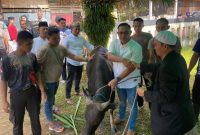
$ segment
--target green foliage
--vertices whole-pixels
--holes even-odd
[[[115,25],[115,19],[113,15],[112,16],[112,12],[114,8],[115,2],[111,0],[98,0],[100,1],[92,0],[82,0],[83,8],[85,12],[85,19],[83,24],[84,30],[86,33],[91,43],[97,46],[97,45],[101,45],[106,46],[108,42],[109,36]]]

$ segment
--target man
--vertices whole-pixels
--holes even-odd
[[[170,28],[169,23],[169,21],[165,18],[161,18],[157,20],[156,23],[156,31],[158,32],[162,31],[167,30]],[[152,38],[149,42],[148,46],[149,52],[149,63],[154,63],[159,61],[159,60],[158,56],[157,58],[154,50],[153,41],[153,40]],[[174,49],[179,53],[180,53],[182,48],[181,45],[179,37],[175,36],[177,37],[176,47]]]
[[[27,25],[27,22],[24,20],[20,20],[20,27],[21,27],[20,31],[27,31],[31,33],[33,36],[33,32],[31,28],[30,30]]]
[[[113,61],[113,67],[115,79],[111,80],[108,84],[114,90],[116,85],[117,87],[117,91],[120,103],[119,110],[119,117],[114,120],[114,122],[116,125],[121,123],[125,121],[126,108],[127,100],[132,109],[131,108],[130,115],[131,115],[130,120],[128,126],[128,130],[127,135],[134,135],[135,133],[135,126],[137,115],[137,103],[133,104],[134,100],[134,97],[136,97],[136,88],[140,79],[140,72],[138,69],[132,68],[126,68],[122,63],[115,61],[112,60],[108,53],[108,59],[112,61]],[[118,27],[118,33],[119,39],[114,40],[110,45],[109,50],[110,53],[115,56],[121,57],[128,60],[139,64],[142,60],[142,48],[138,43],[131,39],[131,26],[126,23],[121,23]],[[125,80],[127,81],[117,84],[119,82]]]
[[[68,74],[66,82],[66,102],[71,105],[73,103],[71,99],[71,90],[74,79],[75,81],[75,87],[76,95],[81,95],[80,90],[80,81],[82,76],[83,64],[84,63],[73,60],[69,58],[67,58],[67,66]],[[88,43],[83,37],[79,35],[80,31],[80,25],[79,23],[76,23],[72,24],[72,34],[69,35],[64,42],[64,46],[72,53],[76,55],[82,55],[83,53],[83,49],[86,48],[90,50],[90,51],[93,50],[94,46]]]
[[[40,8],[37,12],[37,16],[36,21],[38,21],[38,23],[42,21],[48,22],[47,19],[46,20],[43,16],[43,10],[41,9]]]
[[[64,43],[68,35],[69,36],[71,33],[71,29],[68,29],[66,25],[66,19],[61,17],[57,19],[58,23],[58,27],[60,31],[60,45],[64,45],[66,43]],[[64,79],[60,82],[65,83],[67,77],[66,72],[66,65],[67,61],[66,63],[66,58],[64,58],[63,66],[62,79]]]
[[[144,26],[144,22],[142,18],[137,18],[133,20],[133,27],[135,32],[133,36],[132,35],[132,39],[139,43],[142,46],[143,56],[142,62],[148,63],[149,56],[148,49],[147,50],[148,46],[149,39],[150,40],[152,37],[153,36],[149,33],[143,32],[142,29]],[[145,84],[148,90],[151,90],[151,84],[150,79],[151,79],[148,75],[148,73],[141,73],[142,77],[141,78],[141,85],[143,82],[143,78],[145,83]],[[138,106],[141,108],[143,106],[143,102],[144,102],[142,97],[138,96],[137,101],[138,99]]]
[[[189,83],[189,79],[186,62],[182,56],[174,50],[176,47],[177,38],[172,32],[166,31],[160,31],[154,39],[155,50],[157,55],[161,60],[161,64],[141,64],[140,67],[141,71],[146,71],[150,72],[156,70],[156,74],[155,83],[152,91],[146,91],[142,88],[138,88],[138,95],[144,97],[147,102],[151,102],[151,122],[152,130],[154,135],[198,135],[195,125],[195,117],[190,98]]]
[[[63,132],[64,128],[63,126],[54,121],[53,116],[53,110],[52,110],[54,99],[55,101],[55,95],[57,91],[59,83],[59,79],[61,75],[62,71],[63,58],[66,57],[68,57],[74,60],[79,61],[87,61],[89,60],[80,56],[75,55],[70,52],[63,46],[59,45],[60,40],[59,29],[58,29],[55,27],[49,27],[48,31],[47,32],[48,45],[45,46],[41,48],[39,52],[37,54],[38,63],[42,66],[42,74],[44,78],[44,81],[46,85],[47,89],[47,100],[46,100],[44,109],[45,111],[45,115],[49,126],[49,130],[57,132]]]
[[[34,38],[38,37],[38,31],[34,31],[36,30],[34,29],[33,28],[31,21],[29,21],[28,17],[26,15],[22,15],[21,17],[20,15],[19,21],[22,22],[20,21],[25,21],[26,22],[26,26],[29,31],[31,31],[31,33],[32,33]]]
[[[33,39],[33,46],[31,52],[35,54],[38,53],[39,50],[44,46],[48,44],[48,42],[47,38],[46,33],[48,29],[48,25],[47,22],[39,22],[38,26],[39,28],[38,29],[39,33],[39,37]]]
[[[13,124],[13,135],[23,135],[23,124],[25,112],[25,108],[28,111],[31,122],[32,131],[33,135],[41,135],[41,127],[39,118],[40,106],[40,93],[35,86],[37,85],[39,86],[44,99],[45,99],[46,95],[45,91],[38,72],[38,66],[36,58],[34,54],[29,53],[32,47],[33,40],[33,36],[29,32],[25,31],[21,31],[18,35],[17,40],[17,50],[4,57],[2,63],[0,74],[1,79],[0,82],[1,91],[0,92],[2,103],[3,110],[7,113],[10,113],[10,120]],[[10,89],[10,105],[7,99],[7,87],[11,88]]]
[[[190,63],[188,69],[189,74],[190,73],[192,69],[193,69],[197,62],[198,61],[198,64],[197,70],[194,83],[193,85],[192,94],[192,99],[194,111],[195,112],[196,122],[198,122],[198,118],[200,111],[200,63],[198,59],[199,59],[200,49],[200,40],[199,38],[196,42],[196,43],[193,49],[194,52],[190,61]]]

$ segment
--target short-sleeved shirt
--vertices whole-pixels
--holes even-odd
[[[199,38],[196,42],[194,47],[193,50],[195,52],[200,56],[200,44],[200,40]],[[200,57],[199,58],[198,63],[196,76],[199,78],[200,78]]]
[[[72,34],[71,31],[71,29],[66,28],[64,29],[60,29],[60,45],[64,45],[64,42],[67,37],[71,34]]]
[[[148,48],[147,50],[148,46],[149,40],[152,39],[152,35],[149,33],[143,32],[139,35],[133,35],[132,38],[134,40],[142,46],[143,55],[143,59],[142,62],[148,62],[148,58],[149,60],[148,55]]]
[[[83,53],[83,49],[84,47],[89,49],[92,50],[94,49],[94,46],[87,42],[82,36],[78,35],[79,36],[73,36],[75,35],[71,34],[65,39],[64,44],[64,46],[72,53],[75,55],[82,55]],[[76,61],[69,58],[67,58],[67,62],[71,64],[71,65],[78,66],[80,66],[84,64],[81,62]]]
[[[49,45],[42,47],[37,54],[37,59],[39,64],[41,65],[42,69],[42,73],[45,80],[45,82],[49,83],[58,82],[62,72],[63,60],[65,56],[66,58],[69,54],[69,53],[65,47],[60,45],[53,47],[52,47]]]
[[[43,46],[48,45],[48,40],[46,39],[44,39],[39,36],[39,37],[33,39],[33,43],[31,52],[35,54],[39,51],[39,48],[40,50]]]
[[[2,62],[1,71],[1,75],[0,73],[1,80],[3,80],[7,81],[11,92],[13,91],[24,90],[25,90],[31,87],[33,84],[32,76],[34,75],[34,78],[39,69],[39,65],[38,67],[36,56],[32,53],[29,53],[24,56],[18,56],[15,51],[11,53],[3,58]]]
[[[114,55],[122,57],[130,60],[136,63],[141,63],[143,57],[142,54],[142,47],[138,43],[131,39],[126,44],[122,45],[120,41],[121,40],[115,39],[117,40],[112,41],[109,47],[109,52],[110,52]],[[126,81],[117,85],[118,88],[131,88],[136,87],[139,82],[140,74],[140,70],[136,69],[135,70],[123,79],[121,81],[127,80]],[[118,77],[126,68],[122,63],[118,62],[113,62],[113,68],[115,77]],[[136,78],[133,78],[134,77]],[[130,79],[131,78],[133,79]]]

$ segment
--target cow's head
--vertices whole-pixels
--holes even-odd
[[[88,94],[87,89],[83,89],[85,97],[86,97],[86,108],[85,115],[86,123],[84,131],[83,130],[82,135],[94,135],[95,133],[95,131],[103,119],[106,111],[109,109],[110,101],[111,100],[106,101],[108,102],[98,103],[92,100],[92,97]]]

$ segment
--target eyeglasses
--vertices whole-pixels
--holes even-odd
[[[117,32],[118,35],[127,35],[131,32]]]

